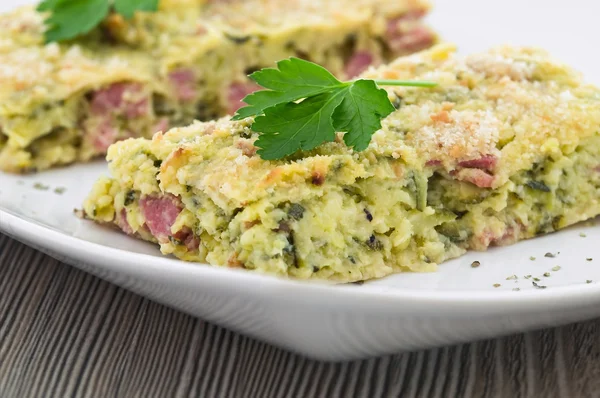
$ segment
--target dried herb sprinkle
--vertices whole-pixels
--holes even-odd
[[[532,282],[532,283],[535,288],[541,289],[545,289],[548,287],[546,286],[537,284],[536,282]]]

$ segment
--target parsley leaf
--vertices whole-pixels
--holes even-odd
[[[157,11],[159,0],[44,0],[37,5],[37,11],[41,12],[48,13],[45,22],[46,27],[45,36],[45,41],[49,42],[69,40],[81,35],[89,32],[100,24],[109,14],[114,2],[114,8],[116,12],[122,15],[126,18],[131,18],[136,11]]]
[[[129,19],[133,17],[136,11],[156,11],[158,7],[159,0],[115,0],[114,6],[116,11],[117,12],[126,18]]]
[[[258,91],[245,97],[243,101],[249,106],[240,109],[232,119],[240,120],[250,116],[261,114],[266,108],[316,95],[338,88],[344,84],[337,79],[326,69],[314,63],[293,57],[286,60],[279,61],[277,65],[278,69],[268,68],[252,73],[249,77],[258,84],[269,90]]]
[[[370,80],[359,80],[350,86],[341,104],[335,110],[332,116],[336,130],[342,132],[347,132],[344,136],[344,142],[350,147],[354,147],[355,150],[362,151],[368,147],[373,133],[381,128],[381,120],[391,114],[395,109],[391,103],[385,90],[378,88],[374,81]]]
[[[299,103],[291,102],[277,105],[266,109],[264,116],[257,117],[252,128],[263,132],[255,144],[260,148],[258,152],[262,159],[272,160],[280,158],[300,150],[310,150],[326,142],[335,140],[335,129],[332,123],[331,115],[344,98],[338,93],[324,93],[309,98]]]
[[[109,13],[109,4],[107,0],[48,0],[38,5],[38,10],[43,11],[51,11],[50,15],[45,22],[47,26],[45,33],[46,42],[58,41],[71,39],[79,35],[87,33],[99,24]]]
[[[381,127],[381,121],[395,110],[385,90],[378,88],[377,84],[402,86],[435,87],[436,83],[420,81],[370,80],[360,80],[349,82],[341,82],[324,68],[314,63],[296,58],[291,58],[277,63],[277,69],[270,68],[251,73],[250,78],[267,90],[258,91],[245,97],[243,101],[248,105],[242,108],[233,116],[233,120],[240,120],[249,117],[256,116],[251,128],[260,135],[255,144],[259,148],[258,153],[265,160],[281,159],[300,150],[311,150],[324,143],[335,141],[336,132],[344,132],[344,143],[359,152],[368,148],[372,135]]]

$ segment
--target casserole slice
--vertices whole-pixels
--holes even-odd
[[[245,77],[253,70],[273,65],[275,61],[291,56],[301,57],[321,64],[342,78],[356,76],[368,67],[430,46],[437,39],[421,20],[430,7],[424,0],[364,0],[349,2],[338,0],[244,0],[218,1],[164,0],[158,13],[137,13],[129,22],[116,13],[111,15],[91,33],[70,42],[43,44],[44,16],[27,6],[0,17],[0,169],[13,172],[29,172],[79,161],[86,161],[105,153],[109,145],[118,140],[131,137],[150,137],[155,131],[166,131],[169,127],[186,125],[197,119],[206,120],[233,113],[241,106],[241,99],[257,88]]]
[[[126,233],[160,244],[162,252],[187,260],[304,279],[313,278],[349,282],[381,277],[401,271],[433,271],[442,262],[470,250],[483,250],[548,233],[600,214],[600,90],[584,83],[580,75],[539,49],[502,47],[480,54],[458,56],[451,45],[439,45],[433,49],[403,58],[361,75],[366,78],[431,80],[440,84],[432,89],[397,87],[388,89],[389,98],[399,108],[385,119],[366,150],[356,153],[339,140],[279,161],[264,161],[256,153],[256,134],[250,130],[251,119],[236,122],[223,119],[158,133],[151,139],[131,139],[112,145],[108,153],[112,177],[100,178],[84,205],[85,217],[100,223],[113,224]]]

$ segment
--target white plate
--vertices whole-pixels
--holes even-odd
[[[362,285],[329,286],[291,281],[240,271],[187,263],[161,256],[155,247],[74,217],[72,210],[79,206],[96,178],[106,172],[106,165],[99,162],[27,176],[0,175],[0,230],[66,262],[158,301],[258,338],[316,358],[335,360],[349,359],[466,341],[581,320],[600,315],[600,248],[594,245],[600,238],[600,228],[583,225],[552,235],[483,253],[473,253],[442,265],[438,273],[397,275]],[[592,82],[600,82],[600,61],[588,47],[598,9],[590,0],[571,0],[568,10],[559,7],[563,2],[543,0],[521,1],[439,0],[432,21],[447,39],[461,43],[463,51],[478,51],[502,42],[541,45],[586,73]],[[540,278],[545,289],[535,288],[525,275]],[[477,269],[469,266],[475,259],[482,263]],[[559,253],[555,258],[543,257],[546,252]],[[33,187],[37,183],[48,186],[46,191]],[[65,187],[65,193],[58,194],[53,189]],[[561,270],[551,271],[557,264]],[[519,278],[507,280],[513,274]],[[551,277],[541,276],[550,271]]]

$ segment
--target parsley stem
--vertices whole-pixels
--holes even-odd
[[[424,87],[434,87],[438,85],[438,83],[429,81],[414,81],[410,80],[406,81],[400,80],[374,80],[375,83],[380,86],[401,86]]]

